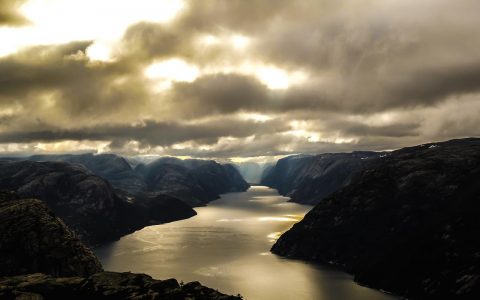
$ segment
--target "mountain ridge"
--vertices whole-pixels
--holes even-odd
[[[436,299],[444,297],[459,299],[474,299],[480,297],[480,242],[477,237],[480,233],[480,221],[476,214],[480,209],[480,139],[464,139],[422,145],[400,149],[371,161],[364,169],[353,178],[351,183],[320,202],[303,219],[282,235],[272,247],[272,252],[283,256],[311,260],[335,265],[353,274],[356,281],[368,286],[389,291],[414,299]]]

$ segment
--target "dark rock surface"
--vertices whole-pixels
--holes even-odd
[[[229,296],[207,287],[203,286],[197,282],[191,282],[180,286],[176,279],[158,280],[152,279],[149,275],[142,274],[107,272],[102,272],[90,276],[86,278],[80,277],[56,278],[40,273],[21,276],[9,277],[0,278],[0,298],[5,300],[10,299],[30,299],[34,300],[41,299],[70,299],[74,300],[95,299],[156,299],[175,300],[186,299],[209,300],[229,300],[242,299],[239,297]]]
[[[235,168],[231,165],[223,165],[214,161],[189,159],[183,160],[171,157],[164,157],[148,164],[140,164],[134,169],[145,181],[148,187],[151,192],[159,192],[175,196],[192,206],[199,206],[204,205],[210,201],[218,199],[220,194],[231,192],[239,192],[247,190],[249,186]]]
[[[281,195],[290,197],[291,201],[304,204],[316,204],[326,197],[349,183],[354,174],[360,171],[367,162],[380,156],[380,153],[372,152],[354,152],[352,153],[330,153],[313,156],[307,155],[302,155],[290,156],[279,160],[276,165],[265,173],[261,181],[261,184],[277,189]]]
[[[146,184],[138,174],[136,174],[126,159],[120,156],[113,154],[96,154],[88,153],[76,155],[71,154],[61,155],[37,155],[29,157],[28,160],[41,161],[61,161],[75,164],[79,164],[84,166],[95,174],[109,181],[114,187],[128,192],[134,194],[141,192],[146,191]]]
[[[223,165],[211,160],[200,160],[192,159],[182,160],[172,157],[163,157],[147,164],[137,163],[134,169],[124,157],[113,154],[89,154],[41,155],[19,158],[2,158],[8,160],[24,160],[45,162],[50,161],[66,162],[83,166],[96,175],[105,179],[115,188],[127,193],[131,196],[138,197],[148,197],[152,194],[166,194],[178,198],[193,207],[204,205],[210,201],[218,199],[220,194],[231,192],[239,192],[247,190],[249,186],[237,170],[230,165]]]
[[[417,146],[395,151],[386,156],[371,161],[347,186],[321,202],[291,229],[282,235],[272,248],[272,252],[285,256],[305,259],[334,264],[354,274],[356,281],[369,286],[390,291],[413,299],[480,299],[480,219],[478,215],[480,208],[480,139],[465,139]]]
[[[21,197],[34,197],[43,200],[87,244],[94,245],[115,239],[148,225],[157,224],[188,218],[197,214],[191,207],[204,205],[210,201],[217,199],[221,193],[245,191],[249,186],[233,166],[219,164],[214,161],[198,160],[183,160],[165,157],[146,165],[140,163],[134,170],[123,157],[112,154],[94,154],[66,155],[41,155],[19,158],[1,158],[0,163],[0,189],[15,190]]]
[[[87,276],[102,271],[102,267],[93,253],[78,240],[74,233],[70,231],[62,221],[54,215],[52,211],[41,201],[37,199],[20,199],[14,192],[0,192],[0,276],[16,275],[40,272],[56,276]]]
[[[14,192],[0,192],[0,277],[0,299],[239,299],[238,297],[228,296],[206,287],[197,282],[192,282],[181,286],[175,279],[161,280],[154,280],[149,276],[142,274],[103,272],[101,265],[93,253],[81,243],[75,235],[42,201],[35,199],[20,199]]]
[[[93,245],[112,240],[151,224],[157,224],[190,217],[196,214],[192,209],[179,200],[167,195],[157,195],[150,197],[131,197],[113,189],[109,182],[95,175],[81,165],[61,162],[9,161],[0,161],[0,189],[14,190],[22,197],[33,197],[42,200],[87,244]]]

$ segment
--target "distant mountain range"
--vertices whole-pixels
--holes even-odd
[[[163,223],[191,217],[197,213],[190,207],[200,206],[218,198],[221,193],[245,191],[249,186],[232,165],[222,165],[212,161],[190,160],[181,160],[174,158],[162,158],[148,164],[139,164],[134,169],[123,157],[112,154],[83,154],[81,155],[46,155],[21,158],[3,158],[0,162],[0,189],[16,191],[21,197],[34,197],[45,201],[52,210],[66,222],[86,244],[94,245],[118,238],[148,225]]]
[[[480,139],[469,138],[409,147],[390,152],[361,152],[290,156],[279,160],[275,165],[242,164],[235,166],[208,160],[182,160],[166,156],[146,164],[135,160],[134,164],[115,154],[50,155],[0,159],[0,189],[8,191],[0,193],[0,253],[3,258],[0,267],[4,275],[20,275],[0,280],[0,296],[38,292],[36,283],[43,291],[70,292],[74,290],[86,297],[95,297],[103,293],[121,295],[153,297],[151,293],[195,296],[199,299],[237,299],[216,292],[197,283],[181,286],[175,281],[156,281],[145,275],[103,272],[96,258],[78,239],[90,245],[100,244],[149,225],[172,221],[196,215],[192,207],[205,205],[223,193],[245,191],[250,186],[242,177],[241,172],[253,183],[261,175],[260,183],[275,188],[292,201],[315,206],[303,219],[282,235],[272,248],[272,252],[284,256],[334,265],[351,273],[359,283],[414,299],[480,299],[480,174]],[[125,282],[132,285],[127,291],[122,287]],[[44,275],[22,275],[40,271]],[[48,276],[77,276],[63,279]],[[85,286],[96,286],[93,290]]]

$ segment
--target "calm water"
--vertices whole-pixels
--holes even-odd
[[[300,261],[281,258],[270,253],[269,249],[280,234],[288,229],[304,215],[311,207],[287,202],[287,198],[279,196],[275,190],[257,186],[244,193],[234,193],[223,195],[221,199],[210,203],[207,207],[197,208],[198,215],[190,219],[157,226],[150,226],[96,250],[97,254],[106,270],[139,272],[148,274],[155,278],[164,279],[173,277],[186,282],[195,280],[226,293],[243,295],[245,299],[270,299],[279,300],[286,299],[381,300],[394,298],[377,291],[360,286],[354,283],[351,276],[334,270]]]

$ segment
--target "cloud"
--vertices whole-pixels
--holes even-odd
[[[58,141],[67,140],[95,140],[110,141],[114,142],[116,146],[120,146],[125,143],[134,140],[139,142],[145,146],[167,146],[188,141],[194,141],[201,144],[214,144],[222,137],[243,138],[257,134],[269,134],[274,133],[278,130],[283,131],[288,129],[288,125],[273,120],[262,123],[260,127],[258,122],[221,118],[200,123],[192,124],[186,124],[178,122],[162,122],[147,120],[137,124],[124,124],[116,125],[110,124],[70,129],[58,128],[50,126],[37,130],[9,132],[0,133],[0,143],[17,143],[40,142]]]
[[[188,116],[216,114],[225,114],[232,113],[244,110],[249,111],[254,111],[258,108],[264,108],[269,100],[268,89],[253,77],[236,74],[215,74],[204,76],[191,83],[185,82],[176,83],[173,88],[170,97],[174,107],[179,110],[180,115],[185,114]]]
[[[0,58],[0,143],[30,145],[68,141],[101,141],[113,151],[160,151],[165,154],[207,157],[274,156],[303,152],[307,153],[369,149],[387,149],[441,139],[479,135],[480,69],[480,20],[477,15],[480,5],[476,0],[437,0],[413,1],[374,0],[358,1],[311,0],[269,1],[237,0],[185,1],[185,7],[170,23],[146,21],[130,25],[121,39],[112,44],[111,55],[101,62],[90,57],[88,52],[99,40],[75,41],[63,44],[34,45]],[[197,71],[189,78],[149,78],[145,71],[149,66],[173,59]],[[16,25],[21,19],[16,1],[0,1],[0,24]],[[277,73],[262,73],[263,69],[279,70],[285,82],[301,73],[301,80],[292,80],[282,85],[267,84]],[[240,48],[234,42],[240,38],[246,42]],[[20,18],[6,19],[3,13]]]
[[[13,26],[24,25],[28,23],[28,20],[17,11],[19,7],[25,0],[0,0],[0,26],[5,25],[9,25]]]

